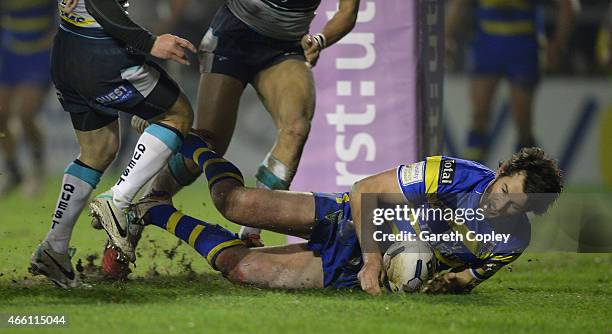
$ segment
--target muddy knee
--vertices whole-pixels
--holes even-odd
[[[236,183],[230,182],[225,182],[214,185],[211,195],[214,205],[220,213],[227,219],[231,221],[239,222],[243,217],[240,216],[244,209],[255,205],[254,199],[250,196],[246,196],[245,188]]]
[[[224,275],[227,279],[236,284],[254,285],[267,288],[285,288],[289,283],[283,277],[283,267],[275,263],[268,261],[261,261],[255,260],[253,261],[242,261],[236,265]]]

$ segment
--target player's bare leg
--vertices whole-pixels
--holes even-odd
[[[90,205],[90,213],[102,226],[106,231],[113,245],[120,249],[124,256],[131,261],[135,261],[135,244],[128,230],[127,210],[136,194],[168,161],[181,146],[183,138],[191,127],[193,120],[193,113],[188,100],[182,93],[168,111],[156,119],[148,126],[140,137],[134,151],[133,157],[115,185],[108,191],[98,195]]]
[[[264,228],[281,233],[300,237],[309,236],[314,225],[315,217],[315,211],[314,196],[310,193],[305,193],[282,191],[273,191],[266,189],[245,188],[242,174],[238,168],[215,152],[202,138],[191,134],[186,137],[181,150],[181,154],[193,161],[203,173],[207,179],[212,198],[217,208],[226,218],[242,225],[257,228]]]
[[[478,76],[471,79],[470,93],[472,104],[471,130],[468,139],[468,149],[464,156],[469,159],[479,161],[484,161],[487,157],[490,118],[492,102],[500,79],[494,76]]]
[[[108,125],[97,130],[89,131],[83,131],[75,130],[76,136],[80,147],[79,160],[90,167],[100,171],[105,171],[115,158],[117,152],[118,152],[120,140],[119,137],[119,124],[117,120]]]
[[[517,150],[523,147],[531,147],[536,145],[535,138],[533,134],[532,117],[534,88],[528,88],[515,84],[511,84],[511,106],[518,133],[518,145]]]
[[[17,113],[21,123],[25,139],[29,142],[31,157],[31,164],[33,168],[33,172],[25,184],[24,193],[31,197],[39,194],[44,183],[44,179],[46,175],[45,166],[45,160],[44,143],[42,131],[36,117],[41,108],[44,103],[48,89],[43,87],[28,85],[23,85],[16,88],[14,93],[15,97],[19,102],[20,107]]]
[[[202,73],[200,78],[198,92],[197,117],[195,126],[196,131],[207,140],[220,155],[224,155],[230,143],[235,128],[240,98],[244,90],[244,84],[239,80],[230,76],[216,73]]]
[[[242,82],[230,76],[213,73],[202,73],[200,78],[198,94],[198,101],[194,131],[207,140],[215,149],[222,154],[227,150],[235,127],[240,98],[244,89]],[[177,193],[184,187],[194,182],[201,173],[198,167],[190,161],[186,162],[180,154],[176,153],[155,177],[145,192],[149,193],[157,191],[163,191],[173,195]],[[148,124],[142,120],[135,119],[132,123],[141,132]]]
[[[237,247],[229,248],[219,254],[215,263],[215,267],[222,272],[225,277],[234,283],[252,285],[266,288],[289,289],[306,289],[323,288],[323,275],[321,258],[316,256],[307,248],[305,243],[273,247],[255,248]]]
[[[198,95],[198,104],[195,125],[195,129],[206,129],[206,131],[200,130],[196,132],[224,152],[229,144],[235,125],[239,102],[244,86],[240,81],[229,76],[219,74],[203,73],[200,79]],[[184,187],[189,185],[195,181],[201,173],[198,167],[192,161],[186,161],[181,154],[174,154],[168,161],[150,183],[145,191],[147,195],[161,190],[173,196]],[[113,259],[108,260],[110,271],[123,273],[127,272],[127,263],[114,263]],[[148,121],[133,117],[132,124],[138,131],[142,132],[150,125]],[[110,252],[114,259],[116,252],[108,248],[105,252]],[[138,240],[139,232],[135,231],[133,241]],[[94,220],[93,225],[97,227],[98,223]],[[136,241],[132,245],[136,247]]]
[[[290,59],[262,71],[255,79],[254,85],[277,128],[277,136],[276,141],[270,153],[274,158],[286,166],[289,172],[295,172],[298,166],[305,143],[309,133],[314,112],[315,100],[315,88],[311,69],[302,60]],[[282,180],[290,183],[292,180]]]
[[[288,59],[259,73],[254,80],[254,85],[263,103],[270,114],[277,129],[277,136],[275,144],[260,166],[256,175],[258,188],[285,190],[289,188],[298,167],[302,152],[309,133],[315,105],[315,88],[311,69],[304,61],[293,59]],[[244,239],[260,234],[259,229],[247,228],[241,229],[240,237]]]
[[[245,87],[241,81],[231,76],[203,71],[200,77],[198,92],[198,103],[194,131],[212,145],[217,152],[225,153],[230,143],[235,127],[240,99]],[[193,183],[201,173],[200,169],[189,159],[184,159],[181,154],[176,154],[171,158],[149,185],[145,193],[150,193],[158,191],[163,191],[173,196],[184,187]],[[139,128],[143,128],[143,124],[134,124],[143,122],[138,121],[132,123]]]
[[[65,171],[56,208],[52,217],[51,228],[44,241],[40,244],[32,255],[30,271],[34,274],[43,274],[60,287],[66,288],[77,287],[79,283],[70,260],[69,244],[73,229],[93,190],[97,185],[104,170],[108,167],[115,157],[119,144],[119,132],[118,121],[115,120],[107,125],[93,131],[75,131],[80,148],[80,153],[77,159],[68,165]]]
[[[317,257],[303,244],[252,249],[249,248],[231,232],[218,225],[213,225],[207,222],[184,214],[173,207],[169,196],[151,194],[133,206],[132,211],[138,223],[145,225],[155,225],[166,230],[189,244],[208,261],[213,268],[219,270],[232,282],[270,288],[302,289],[323,287],[323,275],[321,259]],[[287,216],[284,225],[295,231],[300,229],[299,225],[291,228],[291,216]]]
[[[306,193],[261,189],[247,188],[235,180],[225,179],[215,184],[211,190],[211,196],[217,208],[225,218],[241,225],[259,229],[264,229],[287,235],[305,238],[311,235],[315,220],[315,209],[314,196],[310,193]]]
[[[11,115],[11,108],[14,104],[13,89],[7,86],[2,85],[0,88],[0,145],[3,154],[6,167],[6,171],[0,179],[0,196],[4,195],[16,188],[21,182],[22,178],[22,174],[17,164],[15,140],[14,135],[9,126],[9,123]]]

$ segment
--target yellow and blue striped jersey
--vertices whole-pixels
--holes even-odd
[[[52,38],[56,30],[57,25],[56,16],[56,0],[2,0],[0,3],[0,27],[1,35],[0,40],[4,48],[18,54],[29,54],[41,52],[49,50],[52,42]]]
[[[432,214],[432,216],[411,216],[412,225],[407,221],[395,222],[394,230],[420,234],[424,232],[428,235],[460,235],[464,237],[460,240],[438,240],[428,241],[437,259],[444,267],[468,269],[477,280],[487,279],[503,266],[515,260],[529,244],[531,230],[527,216],[523,214],[510,217],[503,217],[492,219],[485,219],[483,214],[479,220],[477,215],[459,217],[455,214],[451,217]],[[406,200],[414,207],[445,210],[451,209],[455,213],[471,210],[476,211],[480,206],[480,201],[486,189],[495,179],[495,172],[477,162],[442,156],[434,156],[420,162],[397,167],[397,177],[399,186]],[[480,241],[473,240],[475,235],[491,234],[493,232],[510,236],[504,241],[500,240]]]
[[[541,22],[538,11],[538,4],[539,0],[478,0],[477,12],[476,15],[478,32],[495,36],[536,36],[542,29]]]

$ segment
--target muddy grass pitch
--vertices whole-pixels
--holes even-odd
[[[145,333],[295,333],[399,333],[420,332],[474,333],[493,332],[543,333],[609,333],[612,329],[612,254],[526,254],[469,295],[430,296],[426,295],[388,295],[372,298],[359,291],[273,291],[233,285],[211,270],[195,251],[166,233],[150,228],[145,232],[139,250],[139,258],[128,282],[107,282],[97,273],[105,237],[104,233],[91,228],[85,214],[79,221],[71,244],[78,249],[74,263],[91,288],[68,291],[59,290],[42,278],[30,276],[27,271],[30,254],[46,233],[52,208],[55,203],[57,183],[51,183],[42,197],[34,200],[24,198],[16,194],[0,200],[0,315],[32,315],[61,314],[66,316],[66,326],[44,330],[65,333],[97,333],[122,332]],[[210,203],[204,184],[186,190],[177,197],[175,204],[186,213],[237,229],[219,216]],[[42,328],[8,328],[6,324],[0,324],[0,333],[40,333]],[[267,244],[280,244],[285,238],[275,234],[263,234]]]

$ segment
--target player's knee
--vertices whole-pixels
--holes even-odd
[[[239,284],[245,284],[252,281],[253,270],[250,268],[257,267],[257,261],[246,260],[244,256],[231,256],[234,254],[226,254],[224,251],[218,258],[216,262],[216,266],[229,281]]]
[[[247,264],[240,264],[223,274],[227,279],[233,283],[240,284],[248,284],[250,281],[249,276],[252,272],[247,266]]]
[[[106,140],[103,145],[98,145],[85,147],[81,147],[81,151],[79,159],[86,164],[90,166],[99,170],[105,170],[112,162],[115,158],[118,152],[119,148],[119,139],[114,137]]]
[[[194,117],[193,110],[188,99],[183,95],[181,95],[175,104],[171,108],[164,116],[160,122],[172,127],[176,129],[181,133],[185,135],[191,128],[193,123]]]
[[[224,183],[215,185],[211,194],[214,203],[218,211],[227,219],[231,221],[240,221],[240,212],[250,205],[254,204],[246,192],[245,192],[243,187],[239,187],[236,183],[225,182]]]
[[[197,129],[193,131],[207,142],[212,148],[215,152],[222,156],[226,153],[227,147],[229,143],[228,136],[226,135],[220,134],[204,129]]]
[[[236,284],[255,284],[260,285],[263,281],[267,286],[267,282],[261,276],[269,273],[270,266],[262,261],[254,260],[247,261],[242,261],[238,263],[229,270],[223,274],[230,281]]]
[[[272,261],[260,260],[256,260],[250,261],[241,262],[225,274],[225,277],[232,282],[236,284],[249,285],[254,285],[266,288],[275,289],[283,289],[291,287],[292,283],[289,276],[285,274],[286,270],[279,264]]]

